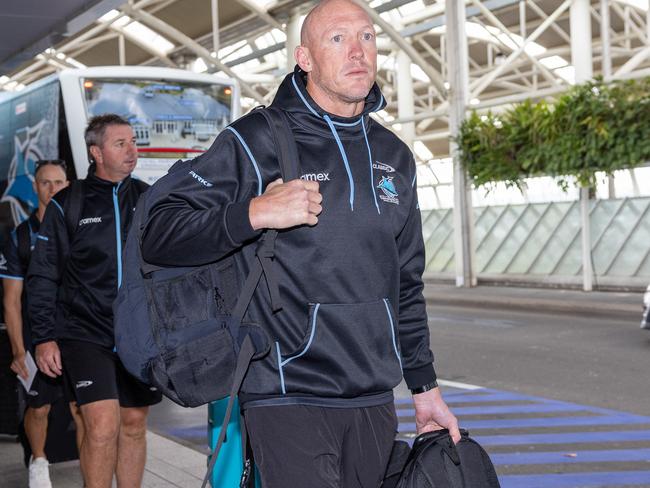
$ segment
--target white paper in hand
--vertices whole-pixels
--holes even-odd
[[[27,392],[29,392],[31,388],[33,382],[38,371],[38,369],[32,356],[28,350],[25,357],[26,367],[28,371],[28,375],[27,379],[25,379],[19,375],[17,376],[20,381],[23,385]]]

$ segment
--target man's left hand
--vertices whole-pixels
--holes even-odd
[[[442,398],[439,387],[433,389],[422,393],[413,395],[413,399],[415,408],[415,414],[416,426],[418,435],[423,433],[447,428],[455,444],[461,439],[458,425],[458,421]]]

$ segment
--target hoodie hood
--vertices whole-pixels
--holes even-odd
[[[354,211],[355,191],[356,185],[348,154],[342,141],[351,140],[361,140],[366,145],[371,179],[373,172],[372,148],[369,143],[368,134],[370,127],[370,121],[369,114],[382,109],[386,104],[378,86],[375,82],[365,99],[364,110],[359,114],[352,117],[342,117],[325,111],[315,103],[306,88],[306,74],[296,65],[294,72],[286,76],[279,88],[272,105],[287,112],[288,116],[310,133],[334,139],[348,178],[349,190],[349,201],[350,209]],[[371,185],[376,209],[380,213],[374,185]]]
[[[296,65],[293,72],[286,76],[281,84],[271,105],[289,113],[296,122],[309,130],[332,136],[330,125],[335,126],[338,133],[342,139],[350,137],[364,137],[359,123],[363,118],[367,128],[367,117],[370,113],[379,111],[386,106],[386,102],[377,84],[375,82],[365,99],[365,104],[362,113],[351,117],[342,117],[325,111],[312,99],[306,88],[307,74]]]

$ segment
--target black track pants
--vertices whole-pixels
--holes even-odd
[[[397,427],[397,421],[394,405],[390,403],[382,406],[362,408],[328,408],[299,405],[256,407],[245,410],[245,420],[250,436],[255,461],[261,477],[262,488],[337,488],[376,488],[380,486],[389,458]]]

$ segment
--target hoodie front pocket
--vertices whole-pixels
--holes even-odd
[[[369,302],[348,304],[319,303],[310,305],[309,321],[306,335],[302,344],[297,350],[285,355],[278,354],[280,378],[283,393],[304,393],[322,396],[351,397],[390,390],[401,381],[401,365],[397,340],[397,326],[390,302],[386,299]]]

